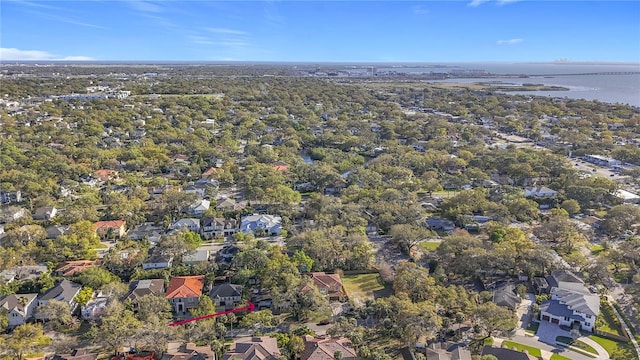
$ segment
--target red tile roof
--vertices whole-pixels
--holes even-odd
[[[166,291],[166,299],[177,298],[186,298],[201,297],[204,284],[204,278],[203,274],[198,276],[181,276],[172,278],[170,281]]]
[[[124,223],[125,225],[125,220],[113,220],[111,221],[99,221],[95,223],[94,224],[94,229],[98,229],[105,228],[109,229],[110,228],[115,230],[120,229],[120,228]]]
[[[60,276],[66,277],[71,276],[77,273],[97,264],[97,262],[92,260],[79,260],[77,261],[67,261],[55,269],[54,273]]]

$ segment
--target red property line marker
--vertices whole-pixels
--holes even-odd
[[[253,312],[255,308],[254,304],[248,301],[248,305],[243,307],[233,309],[221,312],[206,315],[199,317],[187,319],[171,323],[167,326],[177,326],[196,321],[203,320],[231,313],[239,312],[243,311],[248,310],[249,313]]]

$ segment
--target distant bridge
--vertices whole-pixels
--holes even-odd
[[[556,74],[530,75],[530,77],[543,77],[564,76],[582,76],[589,75],[587,76],[600,75],[640,75],[640,71],[628,71],[624,72],[605,72],[583,73],[578,73],[560,74]]]

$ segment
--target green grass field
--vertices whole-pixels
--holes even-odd
[[[550,360],[571,360],[570,358],[557,354],[554,353],[551,357]]]
[[[432,252],[434,251],[440,246],[441,242],[435,242],[426,241],[419,243],[419,245],[420,249],[424,252]]]
[[[512,341],[506,340],[501,344],[511,349],[515,349],[519,351],[523,351],[525,350],[527,351],[529,355],[536,357],[541,357],[541,350],[537,348],[518,343]]]
[[[349,275],[344,275],[342,278],[344,288],[349,298],[357,304],[362,304],[369,299],[373,300],[375,297],[373,292],[385,292],[385,289],[390,293],[385,287],[378,273],[373,273],[371,274]]]
[[[629,343],[625,343],[618,341],[609,339],[595,335],[589,336],[592,341],[593,340],[599,344],[610,354],[614,352],[619,349],[625,349],[634,351],[633,346]]]
[[[598,244],[596,245],[592,245],[590,249],[592,254],[597,255],[604,250],[604,247],[602,245]]]

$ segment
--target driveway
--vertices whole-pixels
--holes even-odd
[[[556,338],[559,336],[564,336],[571,337],[570,332],[565,330],[561,329],[558,325],[550,323],[546,321],[541,321],[537,333],[538,338],[542,342],[555,346],[556,342]]]

